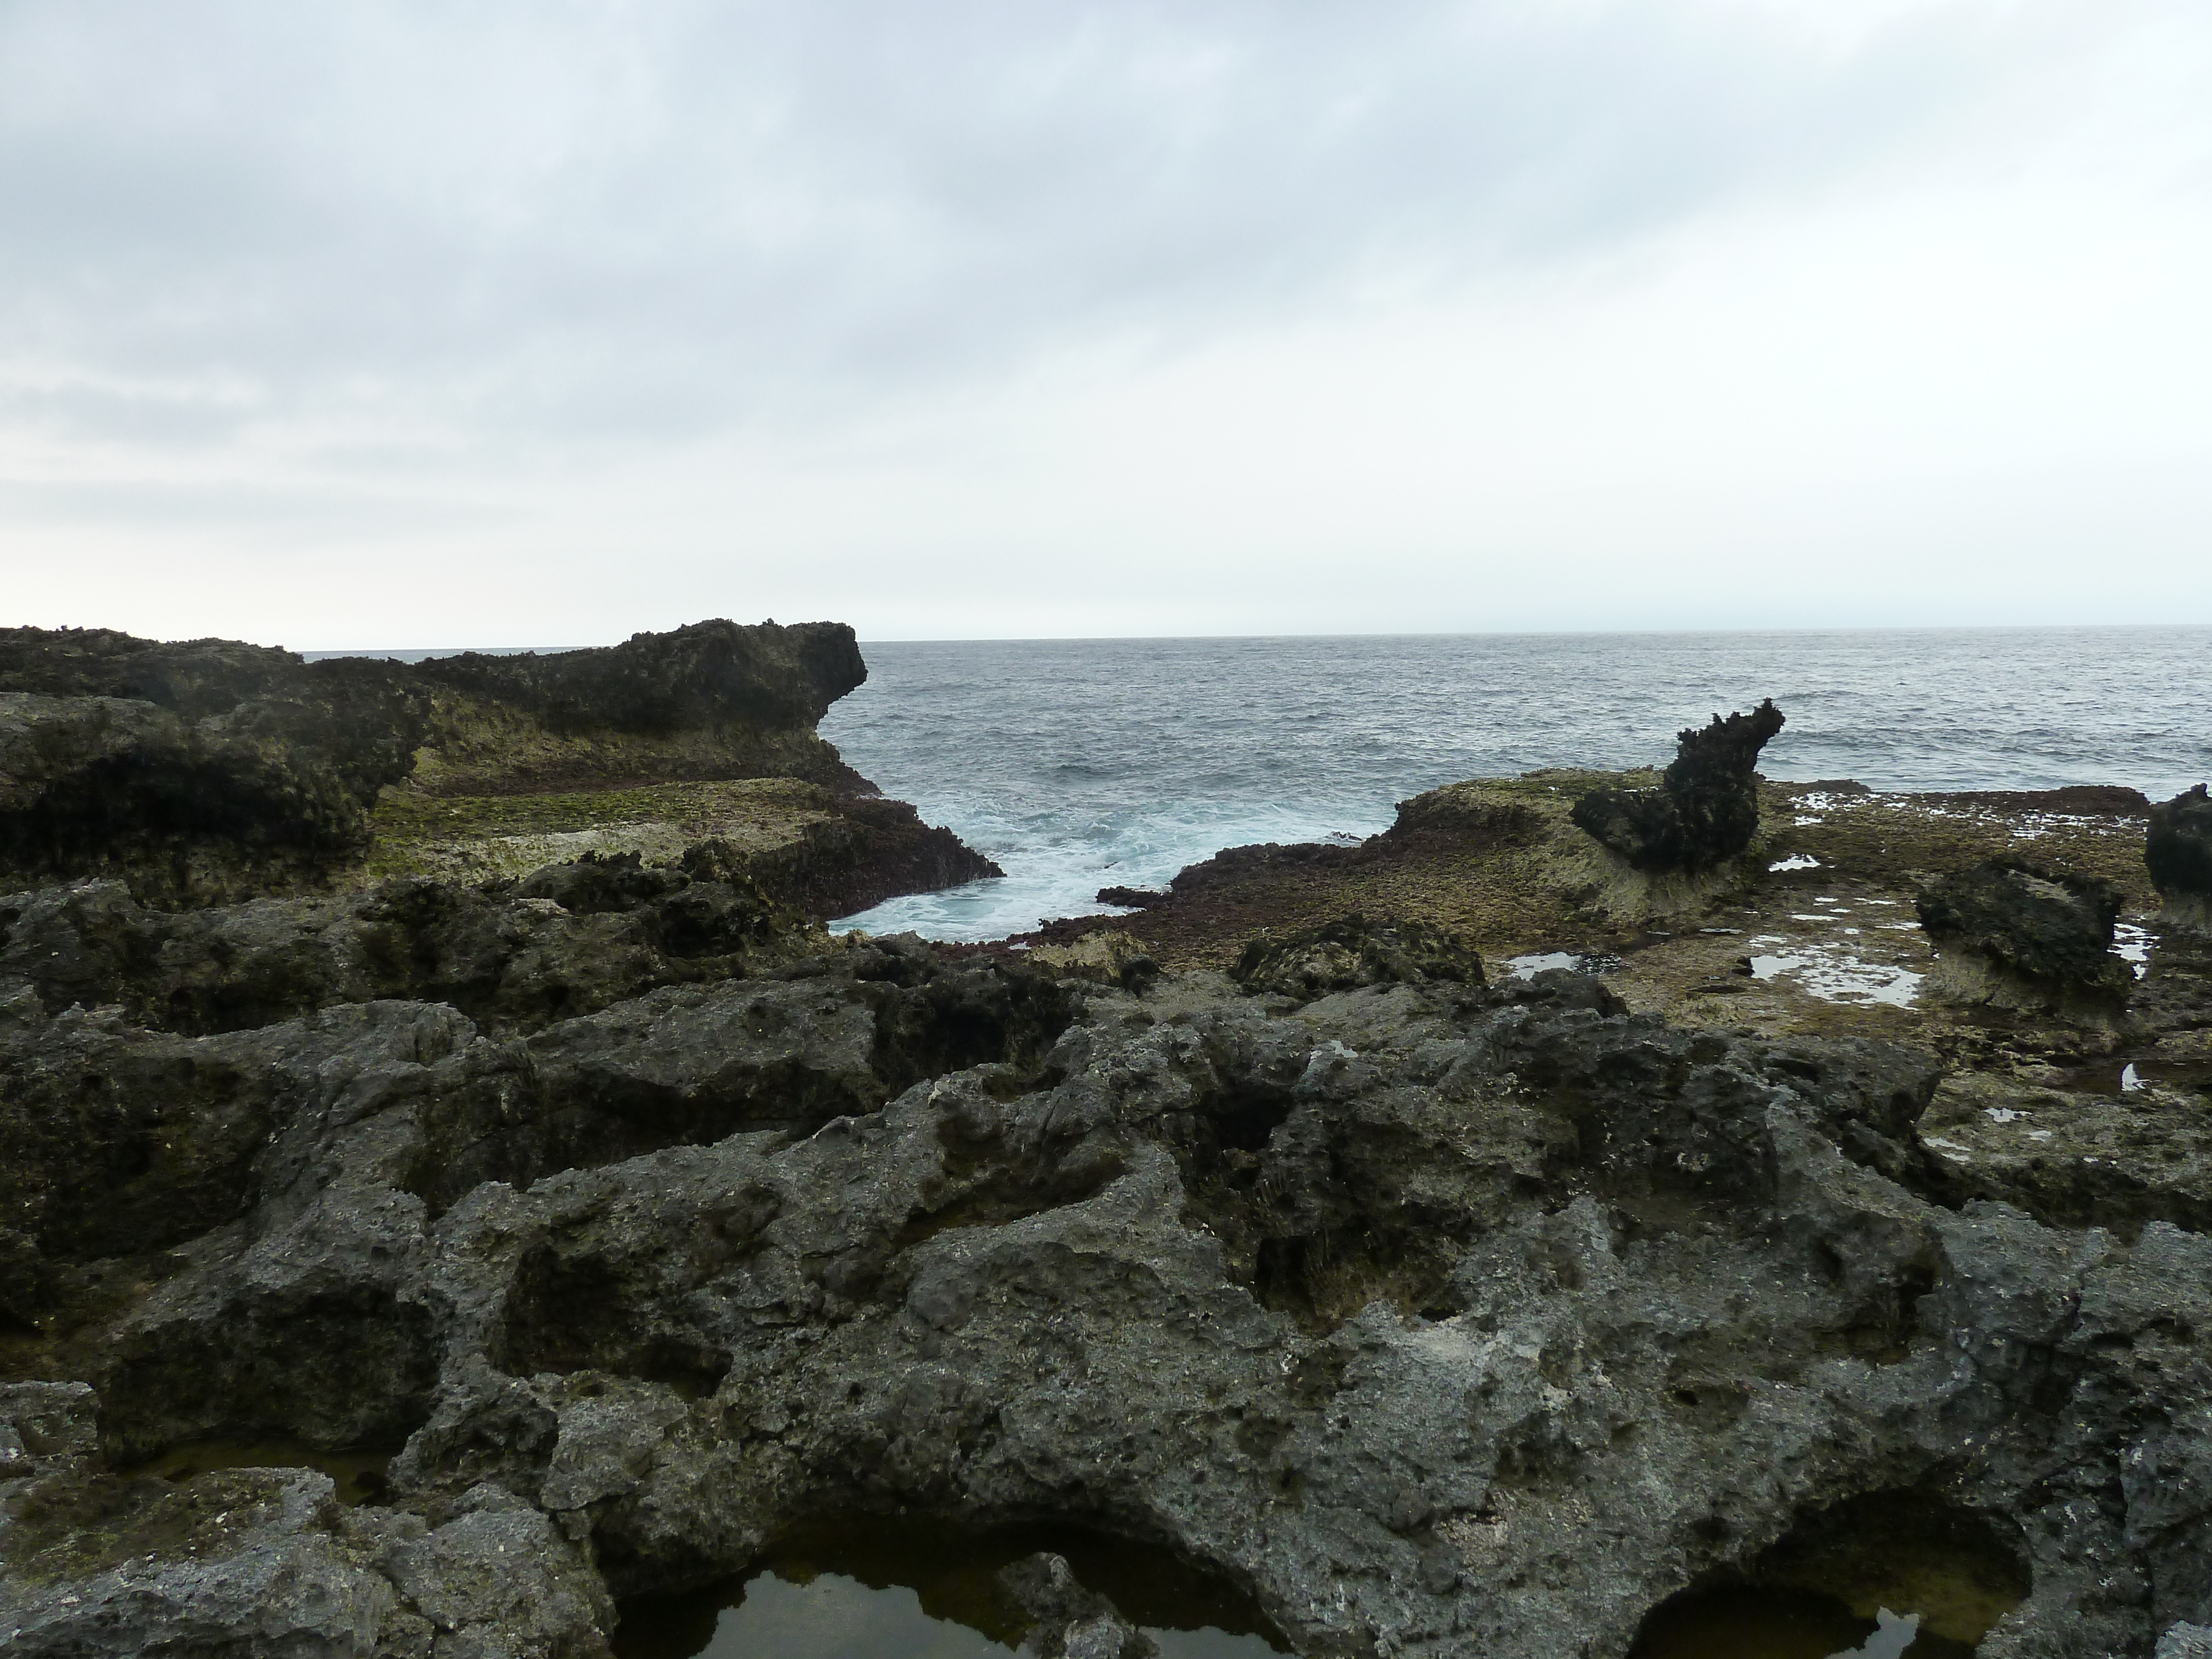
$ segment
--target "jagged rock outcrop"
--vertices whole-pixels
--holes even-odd
[[[1716,714],[1706,728],[1687,728],[1679,734],[1678,753],[1655,789],[1601,788],[1582,796],[1572,810],[1573,823],[1638,871],[1650,875],[1705,872],[1745,852],[1757,833],[1759,821],[1755,766],[1762,748],[1784,727],[1784,716],[1769,698],[1749,714]]]
[[[448,807],[454,826],[501,815],[488,804],[508,798],[559,796],[565,825],[649,812],[619,792],[708,781],[778,777],[824,786],[817,799],[783,804],[788,833],[746,873],[775,896],[821,915],[850,914],[890,896],[998,873],[996,866],[901,803],[881,800],[813,729],[830,703],[866,678],[851,629],[835,623],[746,627],[717,620],[594,650],[499,658],[471,654],[411,665],[363,659],[306,662],[291,653],[218,640],[164,644],[104,630],[0,629],[0,891],[91,877],[125,880],[143,902],[173,908],[325,886],[342,872],[360,878],[382,791],[404,783],[411,840],[434,839]]]
[[[1997,858],[1942,878],[1918,899],[1920,924],[1940,952],[1929,989],[1951,1000],[2097,1018],[2109,1018],[2124,1007],[2134,978],[2130,967],[2111,950],[2122,897],[2114,884],[2101,878],[2051,870],[2015,860]]]
[[[1054,1516],[1160,1542],[1244,1586],[1300,1651],[1552,1659],[1565,1632],[1592,1659],[1620,1659],[1650,1610],[1686,1590],[1815,1559],[1798,1541],[1855,1514],[1981,1517],[2027,1595],[1982,1640],[1984,1659],[2147,1653],[2172,1627],[2212,1619],[2212,1246],[2163,1220],[2118,1233],[1979,1198],[1914,1128],[1938,1081],[1927,1057],[1869,1042],[1761,1039],[1633,1016],[1589,975],[1371,985],[1291,1005],[1202,975],[1131,994],[1051,983],[1017,965],[881,940],[765,978],[674,988],[504,1040],[441,1005],[374,1001],[247,1031],[183,1037],[17,996],[0,1015],[0,1091],[27,1158],[0,1206],[14,1235],[0,1364],[37,1385],[0,1391],[0,1632],[26,1659],[139,1650],[599,1654],[624,1595],[741,1571],[788,1528],[849,1514],[979,1522]],[[378,1501],[342,1509],[325,1476],[291,1468],[143,1480],[131,1459],[204,1437],[396,1449]],[[579,902],[627,902],[626,872],[572,876]]]
[[[1109,1599],[1083,1587],[1062,1556],[1041,1552],[1005,1568],[997,1576],[999,1584],[1033,1622],[1017,1650],[1019,1659],[1155,1659],[1157,1645],[1128,1624]]]
[[[2163,902],[2160,920],[2164,923],[2212,932],[2212,800],[2203,783],[2150,809],[2145,861]]]
[[[1375,921],[1355,915],[1279,936],[1263,935],[1252,940],[1231,970],[1231,977],[1248,990],[1272,992],[1304,1000],[1376,984],[1446,981],[1480,987],[1485,982],[1480,956],[1460,935],[1418,921]]]
[[[866,681],[866,671],[851,628],[838,623],[744,626],[718,619],[662,634],[641,634],[617,647],[544,655],[487,656],[471,653],[391,669],[432,693],[434,723],[413,781],[433,793],[469,796],[617,787],[646,781],[766,776],[797,777],[846,790],[872,790],[813,730],[831,703]]]
[[[827,942],[740,873],[702,867],[696,878],[680,868],[646,868],[635,857],[586,860],[544,869],[526,880],[475,886],[410,879],[342,896],[276,899],[173,913],[142,908],[120,881],[94,882],[0,896],[0,1000],[27,987],[46,1013],[113,1005],[131,1021],[192,1036],[267,1025],[337,1005],[392,999],[441,1000],[500,1034],[526,1031],[670,984],[712,982],[765,971],[794,951],[821,949]]]

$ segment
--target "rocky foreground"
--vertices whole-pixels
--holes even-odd
[[[1167,941],[1063,939],[998,953],[824,935],[726,863],[599,858],[474,888],[416,878],[347,893],[167,911],[118,882],[43,885],[0,902],[0,1637],[11,1655],[602,1655],[646,1595],[739,1572],[805,1525],[876,1515],[915,1523],[1067,1522],[1158,1544],[1235,1582],[1300,1654],[1620,1656],[1661,1610],[1727,1585],[1794,1586],[1871,1612],[1911,1598],[1927,1632],[1988,1656],[2185,1655],[2212,1619],[2212,1100],[2182,1064],[2103,1094],[2052,1060],[2186,1051],[2212,1024],[2201,946],[2176,923],[2122,985],[2106,958],[2127,895],[1983,866],[1978,851],[1929,884],[1918,948],[1977,964],[1935,1046],[1717,1012],[1780,993],[1769,975],[1639,1012],[1602,973],[1486,963],[1468,934],[1413,915],[1273,926],[1218,965],[1178,963]],[[1406,831],[1504,891],[1516,856],[1581,859],[1579,885],[1521,878],[1524,909],[1560,900],[1584,921],[1748,951],[1721,915],[1792,876],[1776,814],[1651,800],[1664,780],[1601,780],[1565,794],[1553,780],[1462,789]],[[1016,1587],[1040,1621],[1028,1651],[1137,1659],[1139,1639],[1042,1556]],[[1694,818],[1740,845],[1644,855]],[[1616,842],[1557,822],[1598,788]]]

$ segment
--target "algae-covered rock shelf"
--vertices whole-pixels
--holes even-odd
[[[506,656],[467,654],[410,664],[366,658],[306,661],[292,653],[218,640],[161,643],[105,630],[0,629],[0,890],[90,877],[123,879],[142,902],[175,908],[421,874],[474,880],[515,875],[594,851],[665,862],[713,838],[777,896],[825,916],[996,872],[987,860],[876,793],[814,730],[830,704],[865,681],[866,671],[850,628],[836,623],[742,626],[717,620],[602,649]]]

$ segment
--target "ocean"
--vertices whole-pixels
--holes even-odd
[[[1619,767],[1666,762],[1679,729],[1772,696],[1789,719],[1761,763],[1769,776],[1794,781],[1853,778],[1878,790],[2030,789],[2084,782],[2129,784],[2159,799],[2212,776],[2212,627],[864,642],[869,682],[833,707],[820,729],[861,774],[994,858],[1006,877],[889,902],[836,925],[950,940],[997,939],[1055,916],[1094,913],[1101,885],[1154,886],[1225,847],[1255,842],[1360,839],[1389,825],[1397,801],[1449,781],[1558,765]]]

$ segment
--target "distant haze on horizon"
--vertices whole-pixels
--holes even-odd
[[[0,0],[0,624],[106,625],[168,638],[216,634],[323,650],[556,639],[597,644],[708,617],[849,621],[865,640],[2212,623],[2212,13],[2202,0],[1390,0],[1352,9],[1231,0],[947,0],[941,5],[379,0]]]

